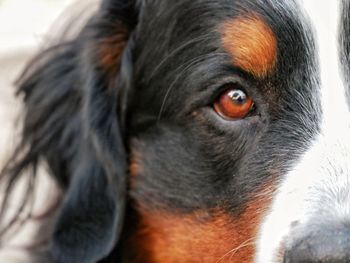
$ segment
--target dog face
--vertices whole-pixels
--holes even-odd
[[[43,155],[55,176],[68,189],[53,239],[53,256],[57,262],[97,262],[116,248],[116,252],[103,262],[262,262],[343,262],[348,258],[349,182],[349,158],[347,82],[348,66],[348,1],[341,2],[344,13],[338,12],[339,5],[321,2],[332,16],[325,16],[331,23],[315,10],[313,1],[201,1],[197,0],[127,1],[102,1],[101,10],[75,40],[52,51],[48,62],[24,79],[20,90],[26,94],[27,112],[23,145],[29,144],[31,150],[18,165],[24,166]],[[54,86],[55,94],[48,87]]]
[[[145,7],[143,20],[135,40],[135,92],[130,114],[131,146],[131,196],[135,202],[141,222],[135,237],[137,246],[142,247],[150,262],[252,262],[256,252],[258,262],[274,262],[284,240],[276,241],[276,246],[267,251],[272,234],[282,211],[269,210],[282,184],[310,148],[320,132],[322,116],[319,77],[319,67],[316,49],[316,40],[302,6],[294,2],[284,3],[233,1],[225,2],[181,1],[181,3],[165,3],[164,7],[150,4]],[[226,97],[239,90],[249,97],[238,107],[245,112],[241,115],[225,103]],[[150,25],[159,25],[156,33]],[[254,106],[249,105],[249,99],[253,101]],[[292,200],[281,206],[288,206]],[[257,241],[260,232],[261,243]],[[254,247],[258,242],[259,251]],[[268,261],[264,253],[269,255]]]

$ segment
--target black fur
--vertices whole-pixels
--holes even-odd
[[[153,1],[104,0],[100,9],[75,39],[52,48],[36,58],[22,78],[19,88],[26,106],[23,140],[15,155],[15,160],[6,167],[2,176],[14,182],[24,169],[37,166],[39,159],[47,162],[52,174],[66,192],[52,241],[52,254],[55,263],[95,263],[102,259],[106,262],[122,262],[120,246],[124,220],[130,220],[125,206],[132,210],[141,204],[148,209],[165,210],[174,213],[185,213],[197,210],[221,208],[231,215],[237,215],[243,210],[249,198],[264,182],[277,181],[306,148],[318,129],[319,112],[319,96],[317,88],[313,86],[313,72],[317,70],[313,56],[313,40],[305,38],[305,28],[294,5],[286,10],[267,1],[232,1],[169,0]],[[217,27],[226,20],[239,15],[241,9],[254,11],[267,19],[278,39],[278,64],[274,73],[264,79],[258,79],[231,64],[231,59],[222,47]],[[233,122],[222,119],[213,112],[212,105],[220,93],[224,91],[227,83],[235,83],[253,97],[257,107],[252,117]],[[119,33],[119,28],[128,29],[129,37],[119,61],[115,61],[116,71],[110,71],[100,64],[100,42]],[[132,189],[128,189],[128,157],[134,152],[139,152],[142,171],[135,181]]]

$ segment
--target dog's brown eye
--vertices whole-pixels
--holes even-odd
[[[222,94],[220,96],[214,104],[214,108],[217,113],[223,117],[227,119],[241,119],[246,117],[250,113],[253,108],[254,104],[253,100],[243,91],[239,89],[232,88],[227,90]]]

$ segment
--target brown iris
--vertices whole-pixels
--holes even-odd
[[[220,96],[214,104],[214,108],[217,113],[223,117],[227,119],[242,119],[246,117],[250,113],[253,108],[254,104],[253,100],[243,91],[239,89],[232,88],[227,90],[222,94]]]

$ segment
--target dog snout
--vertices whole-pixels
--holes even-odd
[[[315,231],[309,232],[305,227],[301,237],[294,238],[287,247],[284,256],[284,263],[311,263],[315,262],[320,263],[331,263],[350,262],[350,227],[344,227],[320,227]]]

